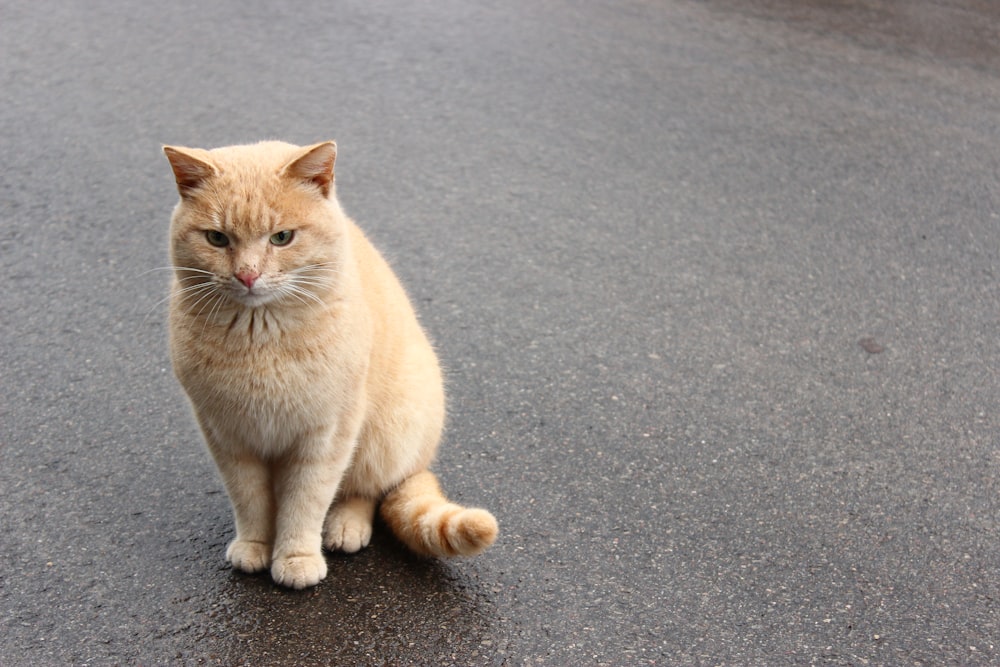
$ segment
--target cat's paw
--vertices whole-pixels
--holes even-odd
[[[339,503],[332,508],[326,520],[324,545],[331,550],[337,550],[347,553],[354,553],[369,545],[372,534],[372,525],[374,509],[374,503],[365,499],[352,499],[348,501]]]
[[[276,583],[290,588],[301,589],[316,585],[327,576],[327,565],[322,553],[308,555],[280,557],[275,560],[271,567],[271,576]]]
[[[241,540],[237,539],[228,546],[226,554],[227,561],[231,563],[234,568],[249,573],[254,573],[267,569],[271,563],[272,548],[270,544],[261,542]]]
[[[347,553],[354,553],[369,545],[372,534],[372,523],[356,521],[353,517],[337,517],[330,521],[326,534],[325,547],[333,551],[338,550]]]

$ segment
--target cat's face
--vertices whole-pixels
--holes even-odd
[[[205,151],[196,149],[164,148],[175,174],[181,199],[174,212],[171,228],[171,252],[181,294],[187,303],[210,314],[226,305],[244,307],[292,307],[319,304],[336,279],[339,240],[343,232],[342,215],[332,192],[335,145],[331,142],[305,148],[272,142]]]

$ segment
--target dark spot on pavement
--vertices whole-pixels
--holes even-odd
[[[883,352],[885,348],[872,337],[866,337],[859,340],[858,343],[865,351],[871,354],[877,354]]]

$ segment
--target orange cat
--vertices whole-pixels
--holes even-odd
[[[170,306],[170,344],[175,373],[185,389],[232,502],[237,532],[225,555],[235,568],[251,573],[267,568],[276,583],[299,589],[317,584],[328,573],[322,547],[353,553],[369,544],[376,505],[397,536],[414,552],[434,556],[474,555],[492,544],[499,528],[490,512],[450,504],[427,468],[436,452],[444,421],[444,393],[437,359],[400,284],[385,261],[341,209],[334,192],[335,144],[331,141],[303,148],[276,141],[211,150],[165,147],[181,197],[173,213],[170,234],[172,263],[175,269]]]

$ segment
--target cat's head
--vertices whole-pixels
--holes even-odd
[[[210,313],[222,307],[292,307],[322,304],[324,294],[334,284],[338,267],[338,250],[344,231],[344,217],[334,195],[334,165],[337,146],[331,141],[303,148],[275,141],[207,150],[166,146],[164,151],[172,167],[181,199],[174,211],[171,226],[171,255],[183,301]]]

